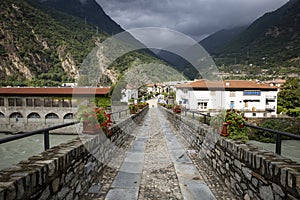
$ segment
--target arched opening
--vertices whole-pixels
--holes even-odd
[[[11,122],[23,122],[23,115],[19,112],[15,112],[11,114],[10,113],[9,120]]]
[[[59,116],[57,114],[53,113],[49,113],[44,117],[47,119],[59,119]]]
[[[23,118],[22,114],[19,112],[15,112],[13,113],[8,117],[11,118],[15,118],[16,119]]]
[[[67,113],[64,117],[63,119],[73,119],[74,117],[73,113]]]
[[[38,114],[39,113],[34,112],[30,113],[27,117],[29,119],[38,119],[42,117]]]
[[[0,118],[5,118],[5,117],[4,113],[0,112]]]

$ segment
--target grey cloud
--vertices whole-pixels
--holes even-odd
[[[276,9],[288,1],[289,0],[204,0],[189,0],[185,1],[179,0],[97,0],[100,5],[102,6],[106,13],[124,28],[128,29],[146,27],[163,27],[172,29],[194,37],[195,39],[199,39],[205,36],[221,29],[248,24],[252,22],[266,12],[268,12]]]

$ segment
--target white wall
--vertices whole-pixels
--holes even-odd
[[[229,109],[233,106],[234,109],[240,110],[245,112],[246,116],[251,117],[253,116],[253,112],[255,112],[256,117],[264,117],[269,116],[276,115],[277,107],[277,95],[278,91],[260,91],[260,95],[244,95],[244,91],[216,91],[202,90],[180,89],[176,88],[176,102],[177,104],[184,99],[188,99],[187,104],[182,104],[188,109],[199,110],[198,105],[199,102],[207,102],[207,109],[202,111],[207,112],[212,109],[218,109],[216,110],[225,109]],[[267,108],[275,109],[271,111]],[[233,104],[230,103],[233,102]]]

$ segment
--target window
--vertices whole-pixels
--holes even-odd
[[[233,109],[234,107],[234,101],[230,101],[230,108]]]
[[[230,93],[230,97],[236,97],[236,92],[235,91],[231,91]]]
[[[53,99],[52,102],[52,107],[59,107],[59,104],[60,100],[58,99]]]
[[[5,118],[5,116],[1,111],[0,114],[0,118]]]
[[[71,101],[67,99],[63,99],[63,107],[71,107]]]
[[[33,107],[33,99],[28,99],[27,97],[26,102],[26,106],[29,107]]]
[[[20,98],[8,98],[8,106],[14,107],[15,106],[22,106],[22,99]]]
[[[0,98],[0,106],[4,106],[4,98]]]
[[[198,102],[198,109],[202,110],[206,110],[207,108],[207,104],[209,103],[205,102]]]
[[[260,96],[261,95],[261,91],[244,91],[244,96]]]
[[[256,113],[252,113],[252,116],[255,117],[256,115]]]
[[[22,106],[23,105],[22,100],[21,98],[16,98],[16,106]]]
[[[41,107],[42,106],[42,102],[41,99],[34,99],[34,106],[37,107]]]
[[[188,90],[187,89],[183,89],[183,93],[186,94],[188,93]]]
[[[44,100],[44,106],[47,107],[52,107],[52,99],[48,98],[47,98],[45,99]]]

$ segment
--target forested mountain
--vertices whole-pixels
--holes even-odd
[[[234,38],[247,28],[247,26],[240,26],[242,27],[237,27],[229,29],[223,29],[212,34],[199,42],[208,53],[215,53],[220,51],[221,50],[232,41],[233,37]]]
[[[95,25],[96,26],[101,30],[105,32],[109,35],[113,35],[121,32],[124,31],[122,28],[107,15],[106,14],[98,3],[94,0],[39,0],[43,3],[42,4],[53,8],[57,10],[71,15],[80,18],[86,22],[86,23]]]
[[[289,2],[278,9],[272,12],[267,13],[255,21],[245,30],[233,38],[228,44],[214,52],[214,56],[218,64],[234,64],[234,62],[238,64],[247,64],[252,63],[253,65],[267,67],[277,67],[285,70],[283,71],[299,73],[300,57],[300,0],[290,0]]]
[[[105,15],[104,24],[110,26],[103,31],[100,26],[91,25],[83,19],[46,7],[37,0],[22,0],[18,1],[8,0],[3,0],[0,5],[0,78],[0,86],[11,85],[19,85],[52,86],[59,85],[63,82],[74,81],[78,76],[78,71],[83,61],[96,44],[104,40],[109,36],[106,32],[123,30],[114,22],[107,22],[110,18]],[[120,74],[134,63],[156,62],[161,64],[161,61],[148,54],[141,52],[133,52],[118,59],[114,64],[115,68],[111,69],[109,77],[108,84],[116,79]],[[71,2],[78,2],[81,0],[75,0]],[[82,9],[88,9],[83,6]],[[101,18],[97,20],[101,22]],[[79,11],[82,8],[78,7]],[[97,7],[98,10],[102,8]]]

